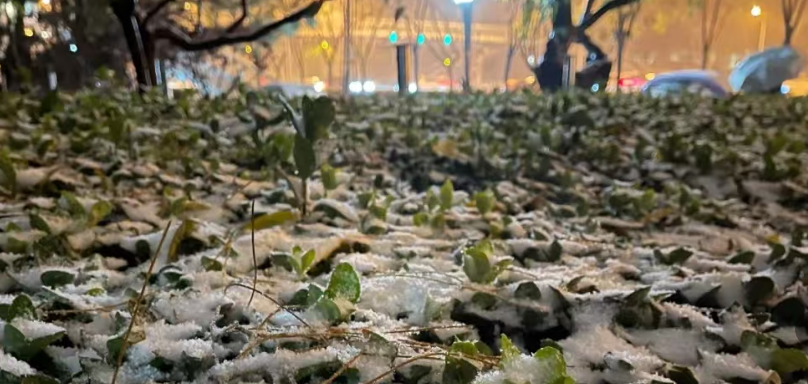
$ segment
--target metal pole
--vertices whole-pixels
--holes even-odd
[[[419,68],[418,49],[418,45],[417,43],[413,45],[413,74],[414,78],[413,81],[418,88],[419,84]]]
[[[471,57],[472,29],[472,8],[473,2],[467,2],[461,4],[464,26],[464,74],[465,80],[463,87],[465,91],[470,91],[471,87],[470,73]]]
[[[398,70],[397,77],[399,89],[399,95],[406,95],[408,92],[408,87],[407,74],[408,70],[407,61],[407,46],[403,44],[396,46],[397,70]]]
[[[345,0],[344,19],[344,43],[343,41],[344,48],[342,90],[343,94],[347,95],[349,91],[350,77],[351,47],[351,0]]]

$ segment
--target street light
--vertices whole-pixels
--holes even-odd
[[[464,27],[464,73],[465,81],[464,88],[468,91],[471,89],[470,82],[471,38],[472,40],[471,32],[473,0],[454,0],[455,4],[460,6],[462,11]]]
[[[762,9],[759,5],[754,5],[749,13],[755,18],[760,18],[760,28],[758,46],[758,51],[763,51],[765,47],[766,34],[767,30],[766,20],[765,17],[761,17],[762,15]]]

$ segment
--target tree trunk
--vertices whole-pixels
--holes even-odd
[[[552,38],[548,41],[542,62],[539,66],[534,67],[534,73],[543,91],[553,92],[560,91],[563,87],[563,67],[565,58],[566,58],[574,27],[572,24],[571,9],[571,4],[570,0],[558,0],[556,4],[553,21]]]
[[[509,91],[508,81],[511,68],[512,64],[512,60],[515,53],[516,47],[515,45],[510,45],[507,52],[506,57],[505,67],[504,74],[504,86],[506,91]]]
[[[140,29],[139,21],[135,13],[135,0],[112,0],[110,4],[115,15],[121,25],[130,55],[136,71],[137,82],[141,91],[145,87],[153,86],[151,80],[153,76],[149,72],[149,68]],[[151,72],[155,72],[152,68]]]
[[[334,62],[333,58],[328,61],[327,66],[327,86],[329,87],[333,86],[333,66]]]
[[[787,20],[785,27],[785,32],[784,45],[787,46],[791,46],[792,41],[794,32],[794,28]]]
[[[708,66],[710,50],[710,45],[708,44],[703,44],[702,49],[702,57],[701,68],[702,70],[706,70]]]

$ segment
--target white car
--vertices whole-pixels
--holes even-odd
[[[719,84],[714,73],[706,71],[677,71],[659,75],[645,84],[640,92],[653,97],[660,97],[685,94],[695,94],[707,97],[723,98],[728,96],[728,92],[723,86]]]

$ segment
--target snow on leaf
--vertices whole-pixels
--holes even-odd
[[[347,263],[340,263],[335,269],[330,278],[328,286],[325,292],[326,296],[332,299],[342,298],[351,302],[354,303],[358,302],[361,294],[361,290],[359,277],[351,265]]]

